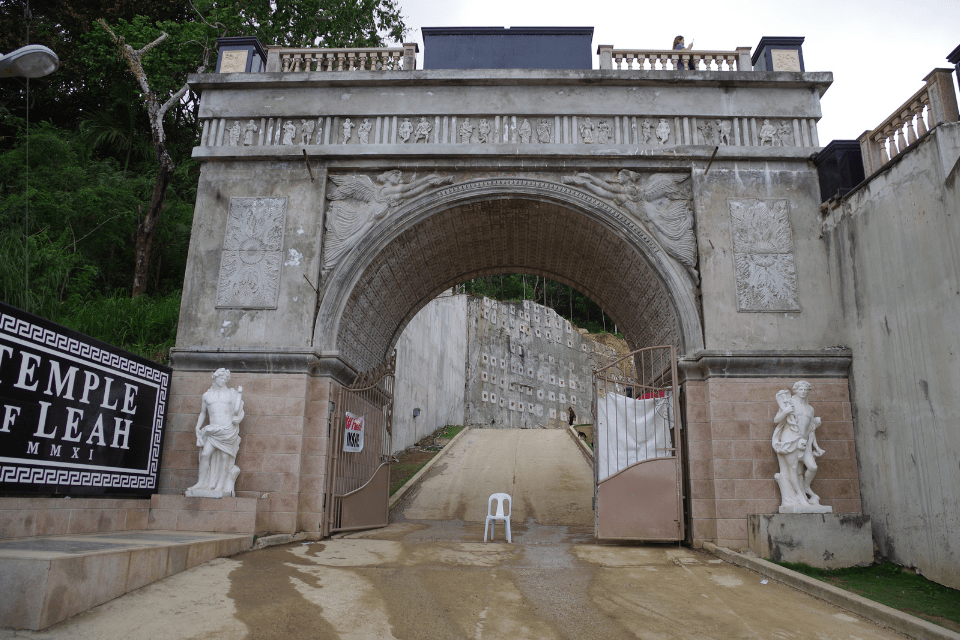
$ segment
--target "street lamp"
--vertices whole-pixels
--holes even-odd
[[[48,75],[56,71],[59,66],[59,60],[56,54],[50,49],[41,45],[27,45],[8,54],[0,56],[0,77],[7,77],[16,76],[30,78],[36,78]]]

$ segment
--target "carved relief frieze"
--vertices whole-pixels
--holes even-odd
[[[283,258],[283,241],[287,199],[275,197],[236,197],[230,199],[218,282],[217,307],[276,308],[279,293],[280,271]]]
[[[422,144],[439,145],[462,144],[552,144],[609,145],[659,147],[680,145],[800,147],[817,146],[816,118],[654,116],[632,115],[598,117],[589,115],[541,116],[472,114],[438,116],[316,116],[291,118],[229,119],[214,118],[204,120],[201,146],[248,147],[252,146]]]
[[[408,200],[440,185],[451,184],[453,177],[442,177],[434,174],[406,183],[402,182],[402,173],[398,169],[379,174],[374,182],[368,175],[331,175],[330,179],[336,187],[329,190],[326,197],[330,202],[327,209],[323,253],[323,272],[334,268],[345,253],[351,249],[375,224],[386,217],[389,212]]]
[[[738,307],[739,312],[752,312],[800,311],[797,289],[797,278],[791,228],[789,222],[789,202],[785,199],[768,200],[752,199],[730,199],[729,203]]]
[[[630,213],[658,242],[668,256],[679,263],[688,273],[696,284],[700,281],[696,267],[698,257],[690,190],[686,174],[657,174],[645,175],[624,169],[617,173],[617,180],[610,181],[585,173],[561,177],[562,183],[577,185],[602,198],[609,200]]]

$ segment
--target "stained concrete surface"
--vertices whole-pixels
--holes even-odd
[[[865,620],[775,582],[762,583],[759,574],[725,563],[709,554],[672,545],[597,545],[584,521],[591,512],[569,503],[590,490],[561,479],[560,462],[527,465],[530,459],[557,453],[563,460],[562,432],[536,431],[517,433],[498,430],[479,433],[431,471],[418,493],[405,500],[387,528],[314,543],[295,543],[216,560],[140,589],[40,633],[0,631],[0,638],[25,638],[126,640],[184,638],[317,639],[477,639],[762,638],[873,639],[902,637]],[[514,544],[482,542],[482,522],[474,507],[491,486],[518,492]],[[570,439],[570,460],[589,470]],[[411,518],[427,514],[455,516],[445,520]],[[511,445],[514,457],[501,455]],[[557,488],[545,496],[546,486]]]

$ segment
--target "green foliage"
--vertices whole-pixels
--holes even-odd
[[[569,320],[578,327],[586,329],[591,333],[600,333],[613,332],[615,325],[598,304],[587,296],[568,285],[537,276],[522,274],[503,274],[473,279],[459,285],[463,292],[473,295],[490,297],[499,301],[514,301],[531,300],[553,309],[560,315]],[[618,338],[623,336],[617,332]]]
[[[59,319],[61,323],[78,331],[145,357],[161,362],[166,362],[169,350],[174,344],[180,308],[181,291],[173,291],[163,297],[151,297],[146,294],[132,299],[125,291],[119,291],[111,295],[101,296],[82,302],[73,302],[64,311]]]
[[[832,570],[818,569],[802,563],[780,562],[781,566],[829,583],[885,605],[929,620],[956,630],[960,630],[960,591],[938,584],[889,562],[866,567],[855,567]]]

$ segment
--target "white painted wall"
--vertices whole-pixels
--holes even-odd
[[[940,126],[890,167],[876,175],[827,219],[823,240],[830,255],[830,271],[822,276],[841,291],[841,310],[846,323],[846,344],[853,349],[851,384],[863,510],[872,517],[874,539],[881,554],[902,565],[917,567],[927,578],[960,589],[960,365],[960,184],[960,122]]]
[[[467,296],[445,294],[433,300],[422,309],[405,328],[397,344],[396,385],[395,390],[393,448],[394,452],[401,451],[437,429],[448,424],[464,424],[465,370],[467,346]],[[414,419],[413,414],[415,408],[420,408],[420,415]]]

